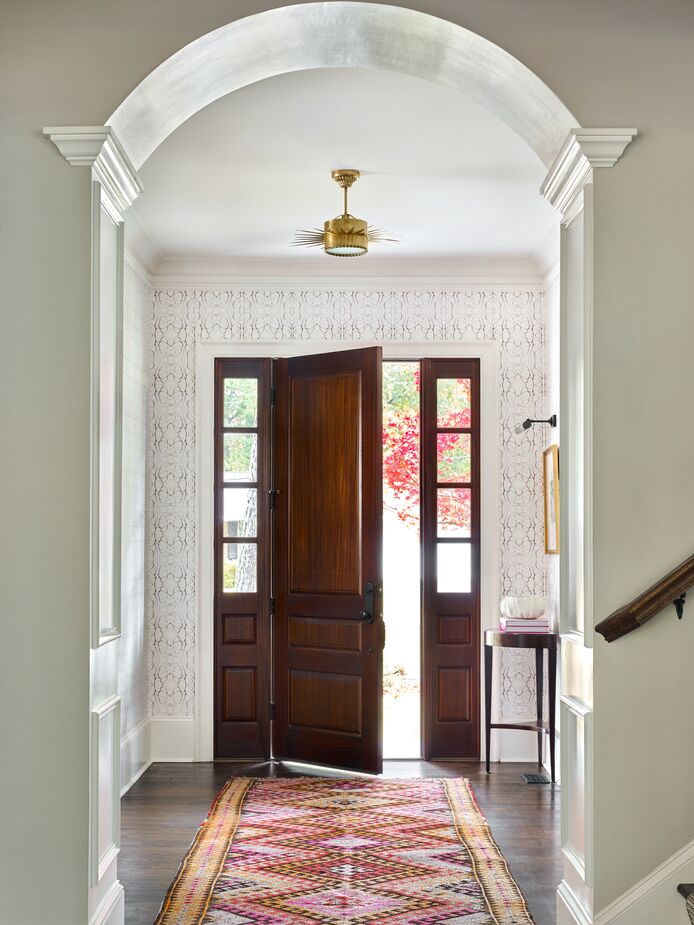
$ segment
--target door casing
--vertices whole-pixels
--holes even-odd
[[[214,633],[213,625],[214,590],[214,478],[213,431],[214,362],[216,358],[288,357],[377,346],[382,346],[384,359],[420,359],[425,356],[438,358],[453,357],[480,359],[481,426],[480,443],[481,467],[498,471],[499,449],[498,424],[499,391],[498,380],[498,344],[489,340],[464,343],[447,341],[397,342],[378,343],[366,341],[315,341],[201,342],[196,347],[196,478],[199,489],[196,493],[197,555],[199,581],[197,601],[196,644],[196,681],[194,755],[196,761],[212,761],[214,754]],[[484,478],[481,489],[481,562],[480,639],[484,629],[496,626],[498,610],[499,512],[500,500],[498,478]],[[484,709],[480,713],[480,738],[483,744]],[[480,666],[483,661],[480,644]],[[493,745],[491,759],[496,757]],[[484,682],[482,669],[479,682]]]

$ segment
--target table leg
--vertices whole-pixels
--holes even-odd
[[[556,687],[557,649],[548,649],[548,686],[549,708],[549,736],[551,779],[554,784],[556,779],[555,770],[555,744],[556,740],[555,731]]]
[[[537,722],[538,726],[542,726],[543,716],[543,679],[544,657],[544,649],[538,647],[535,651],[536,669],[536,708]],[[543,731],[539,730],[537,734],[538,756],[538,767],[542,769],[543,741]]]
[[[493,647],[489,645],[485,645],[484,649],[485,653],[485,721],[486,743],[486,773],[490,774],[490,751],[491,729],[491,712],[492,690],[493,658]]]

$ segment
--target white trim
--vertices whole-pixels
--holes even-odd
[[[583,906],[577,897],[566,882],[563,879],[558,886],[557,891],[557,925],[593,925],[593,920],[592,916]]]
[[[542,289],[545,293],[556,281],[560,279],[560,262],[558,262],[553,269],[549,271],[542,281]]]
[[[140,279],[144,283],[150,288],[155,288],[155,280],[152,276],[147,268],[142,262],[139,257],[132,249],[128,248],[127,240],[124,240],[124,261]]]
[[[370,341],[218,342],[198,342],[196,349],[196,520],[198,585],[196,627],[195,761],[208,761],[213,759],[213,671],[214,661],[213,638],[213,488],[214,480],[212,400],[214,385],[214,358],[219,357],[281,357],[345,350],[370,346]],[[498,610],[499,529],[498,428],[498,343],[491,341],[462,343],[450,341],[402,342],[382,342],[384,357],[410,358],[433,357],[480,357],[481,393],[481,454],[483,472],[486,460],[492,460],[491,476],[481,481],[481,516],[482,524],[480,665],[484,664],[482,642],[485,628],[495,627]],[[484,752],[484,698],[481,696],[480,739]],[[483,669],[479,675],[483,684]]]
[[[136,171],[112,128],[108,126],[56,126],[43,128],[43,134],[51,140],[71,166],[91,166],[94,178],[99,181],[104,191],[104,206],[115,223],[122,221],[123,215],[143,189]]]
[[[147,717],[122,738],[120,744],[121,785],[120,792],[121,798],[145,772],[152,763],[151,754],[151,737],[150,718]]]
[[[290,287],[309,283],[323,288],[375,286],[438,286],[475,285],[508,286],[512,285],[537,286],[541,284],[543,274],[535,262],[528,258],[460,257],[454,258],[384,258],[370,254],[363,261],[346,266],[326,257],[261,258],[169,258],[161,260],[150,272],[159,287],[176,288],[195,286],[216,287],[237,286]]]
[[[192,762],[198,759],[195,752],[195,719],[191,717],[153,717],[150,721],[151,751],[151,762]]]
[[[138,212],[134,203],[129,210],[126,217],[126,242],[130,250],[135,252],[140,260],[147,268],[148,275],[154,268],[161,264],[165,259],[154,240],[152,235]]]
[[[90,884],[93,888],[98,885],[102,878],[117,856],[120,849],[120,715],[121,699],[117,695],[110,698],[91,712],[91,719],[89,816],[90,820],[89,859]],[[100,792],[99,769],[99,748],[102,722],[108,715],[112,715],[112,744],[112,777],[111,810],[112,840],[101,855],[99,855],[99,804]]]
[[[96,178],[92,181],[91,240],[91,355],[90,378],[90,626],[91,648],[97,648],[120,637],[121,633],[121,580],[122,442],[123,419],[122,409],[124,254],[124,231],[122,221],[117,221],[105,206],[104,189]],[[109,626],[102,626],[100,593],[101,589],[100,565],[102,552],[100,546],[101,495],[100,490],[100,460],[101,372],[102,362],[101,339],[102,303],[101,294],[102,272],[102,253],[101,226],[102,216],[112,223],[116,232],[116,251],[113,255],[115,271],[115,342],[113,346],[115,361],[113,376],[114,389],[113,472],[113,488],[111,500],[113,520],[111,586],[109,590],[112,620]]]
[[[489,290],[506,291],[512,287],[521,287],[538,292],[542,290],[542,278],[539,273],[535,276],[523,277],[477,276],[433,277],[422,275],[407,277],[378,276],[342,277],[321,277],[320,274],[307,272],[306,268],[297,267],[296,275],[273,276],[269,277],[222,275],[209,276],[159,275],[156,271],[151,276],[154,289],[229,288],[244,290],[276,288],[311,290],[335,289],[348,291],[366,288],[384,288],[400,291],[422,288],[429,290],[463,290],[474,286]]]
[[[665,885],[668,880],[673,880],[672,888],[673,892],[675,888],[674,882],[683,879],[691,878],[694,867],[694,840],[692,840],[655,869],[599,912],[595,918],[595,925],[609,925],[621,916],[625,914],[655,890]],[[689,868],[686,878],[682,878],[680,872],[685,867]]]
[[[592,181],[592,168],[614,167],[628,145],[637,134],[637,128],[617,129],[613,128],[595,129],[584,129],[574,128],[570,132],[550,168],[541,188],[540,192],[561,214],[565,223],[571,220],[575,211],[580,209],[580,199],[583,188]]]
[[[593,300],[593,187],[591,182],[583,191],[583,383],[584,394],[583,401],[583,512],[583,631],[585,647],[591,649],[593,644],[593,556],[594,552],[593,533],[593,336],[594,305]]]
[[[571,774],[566,774],[561,791],[561,849],[564,856],[587,886],[592,886],[593,867],[592,862],[593,795],[592,777],[593,764],[592,751],[592,708],[574,696],[562,695],[560,699],[560,727],[561,731],[560,744],[561,768],[569,769],[569,751],[571,740],[569,714],[582,719],[584,724],[583,748],[584,752],[584,801],[583,805],[585,852],[582,857],[571,843],[568,830],[569,806],[572,795],[571,790],[572,778]]]
[[[116,881],[109,889],[99,904],[96,910],[89,920],[89,925],[122,925],[124,918],[124,888],[120,882]]]

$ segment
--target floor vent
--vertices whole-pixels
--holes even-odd
[[[550,778],[544,774],[538,773],[526,773],[522,774],[523,781],[527,784],[550,784]]]

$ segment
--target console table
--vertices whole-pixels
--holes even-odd
[[[558,635],[550,633],[508,633],[497,630],[486,630],[484,634],[485,670],[485,716],[486,738],[486,771],[490,774],[490,742],[492,729],[518,729],[537,732],[538,750],[538,765],[542,767],[542,732],[548,732],[549,738],[551,780],[555,783],[555,726],[556,704],[556,672],[558,641]],[[536,680],[537,720],[536,724],[511,723],[491,723],[491,712],[493,660],[494,647],[535,649],[536,659]],[[549,711],[549,723],[543,721],[543,654],[546,649],[548,653]]]

